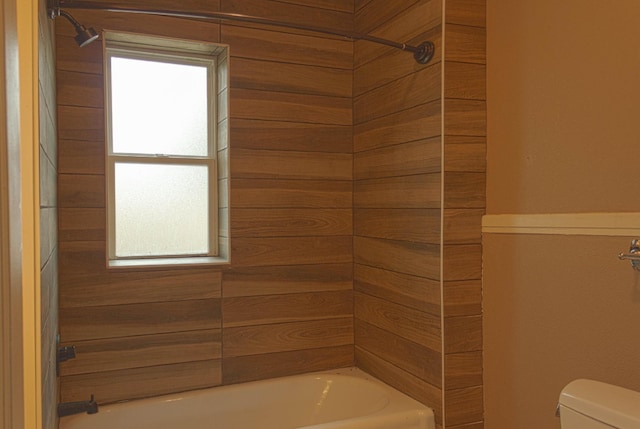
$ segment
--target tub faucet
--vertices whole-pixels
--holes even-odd
[[[61,417],[81,413],[94,414],[98,412],[98,403],[94,399],[93,393],[89,401],[67,402],[58,404],[57,410],[58,412],[58,416]]]

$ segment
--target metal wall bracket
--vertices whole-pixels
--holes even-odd
[[[632,239],[630,246],[629,253],[620,253],[617,257],[621,260],[629,260],[632,266],[636,271],[640,271],[640,239]]]

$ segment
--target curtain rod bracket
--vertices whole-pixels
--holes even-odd
[[[426,64],[430,62],[434,55],[435,51],[435,47],[433,43],[429,41],[427,41],[420,44],[414,52],[414,58],[418,63],[422,64]]]

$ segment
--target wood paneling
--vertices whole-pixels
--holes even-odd
[[[99,403],[351,365],[357,365],[435,409],[438,426],[482,427],[481,237],[479,224],[485,205],[486,114],[484,0],[450,0],[443,13],[441,0],[412,0],[401,7],[382,0],[224,0],[216,1],[192,0],[179,6],[187,10],[222,10],[346,30],[363,30],[380,37],[415,44],[432,39],[437,51],[429,66],[417,64],[408,53],[364,41],[354,42],[304,31],[230,23],[219,24],[88,11],[78,11],[77,19],[95,26],[198,40],[221,41],[230,45],[230,87],[221,90],[230,96],[229,119],[220,123],[219,136],[229,136],[230,145],[219,148],[219,158],[231,161],[220,182],[222,207],[228,207],[232,266],[226,272],[213,268],[194,268],[112,271],[105,268],[104,127],[101,47],[97,43],[80,50],[73,45],[71,26],[57,23],[58,66],[60,274],[61,331],[66,345],[77,340],[79,359],[65,363],[62,381],[63,400],[85,400],[93,391]],[[151,0],[136,0],[135,4],[151,6]]]
[[[231,130],[234,148],[241,149],[263,149],[321,152],[351,153],[352,130],[350,126],[329,125],[321,124],[286,122],[253,120],[249,119],[231,119]]]
[[[414,108],[395,113],[364,123],[354,125],[354,153],[367,150],[439,136],[441,127],[441,103],[440,100],[421,105]]]
[[[62,341],[67,342],[95,339],[125,337],[173,332],[201,330],[212,327],[220,327],[221,319],[219,300],[214,299],[208,300],[198,300],[102,306],[96,307],[64,307],[60,309],[60,333]]]
[[[374,297],[361,293],[357,293],[355,304],[355,317],[359,319],[398,336],[437,351],[441,351],[441,334],[440,317],[431,315],[422,311],[390,302],[384,299]]]
[[[214,386],[220,384],[221,380],[220,360],[208,360],[157,366],[153,366],[95,373],[66,376],[61,378],[61,402],[85,401],[94,393],[96,402],[101,404],[190,390]]]
[[[355,235],[362,237],[379,238],[398,241],[405,241],[436,244],[440,242],[440,210],[436,209],[358,209],[354,211]]]
[[[225,358],[223,362],[224,370],[223,384],[230,384],[303,373],[352,366],[354,359],[354,352],[352,344],[343,346],[327,347],[315,349],[310,349],[232,357]]]
[[[337,264],[321,264],[290,266],[258,267],[249,267],[229,270],[224,273],[224,285],[223,294],[224,298],[231,297],[265,295],[274,295],[286,293],[302,293],[337,290],[352,290],[352,266],[351,262]]]
[[[234,237],[291,237],[307,235],[324,236],[352,235],[352,209],[234,209],[231,225]],[[256,222],[257,218],[261,222]]]
[[[431,173],[440,171],[441,165],[441,142],[439,137],[405,143],[402,147],[390,146],[358,153],[354,155],[354,179],[356,180],[396,176],[401,175],[410,175]]]
[[[351,181],[283,180],[276,179],[262,180],[235,179],[232,181],[231,196],[234,207],[243,208],[275,208],[279,207],[298,208],[349,208],[352,204],[352,186]]]
[[[408,372],[434,386],[440,387],[442,383],[440,353],[429,348],[408,340],[363,321],[358,320],[356,324],[356,336],[358,340],[357,347],[367,351],[392,364]]]
[[[220,85],[218,98],[231,97],[230,110],[221,104],[218,114],[220,208],[230,208],[230,217],[222,213],[223,237],[230,237],[232,268],[223,275],[220,269],[205,267],[110,270],[106,268],[105,237],[103,70],[101,45],[95,43],[80,51],[73,42],[71,26],[58,24],[58,113],[60,120],[60,201],[61,331],[65,344],[76,343],[79,358],[65,364],[62,384],[63,400],[85,399],[91,389],[100,403],[227,383],[353,364],[352,247],[352,42],[315,33],[264,26],[184,20],[93,11],[77,11],[76,18],[95,27],[230,44],[229,87]],[[189,0],[178,5],[164,1],[165,7],[193,11],[228,11],[347,30],[352,28],[354,1]],[[126,6],[159,7],[158,3],[136,0]],[[224,359],[229,375],[223,377],[221,364]],[[225,68],[218,78],[226,81]]]
[[[223,324],[225,329],[242,326],[263,325],[287,322],[349,317],[353,313],[352,291],[346,290],[344,291],[329,291],[306,293],[299,293],[283,295],[272,295],[245,297],[233,297],[225,298],[223,306],[224,310]]]
[[[307,35],[293,34],[238,26],[224,25],[221,30],[221,42],[233,46],[232,53],[234,57],[249,58],[279,62],[302,64],[348,70],[350,72],[352,68],[353,44],[348,41]]]
[[[108,371],[185,362],[212,360],[221,358],[221,329],[213,329],[209,330],[193,331],[130,337],[74,342],[77,357],[72,361],[60,363],[60,372],[62,376]]]
[[[336,180],[351,180],[352,174],[352,155],[340,153],[284,151],[241,149],[235,148],[233,154],[231,166],[234,178],[268,178],[291,179]]]
[[[319,344],[323,347],[353,345],[353,317],[342,318],[282,323],[275,324],[225,328],[223,332],[223,355],[225,359],[229,357],[252,355],[318,348]]]
[[[360,292],[415,309],[424,311],[436,316],[440,316],[440,283],[437,281],[370,266],[356,264],[354,271],[354,290]]]

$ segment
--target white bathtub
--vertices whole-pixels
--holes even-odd
[[[289,429],[436,429],[432,410],[355,368],[348,368],[339,370],[294,376],[195,391],[102,406],[97,414],[90,415],[84,414],[60,418],[60,429]]]

